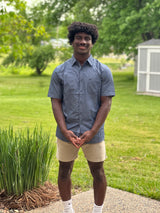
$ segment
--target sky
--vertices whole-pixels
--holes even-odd
[[[24,0],[26,1],[28,6],[30,6],[36,3],[37,0]]]
[[[32,6],[32,5],[36,4],[37,1],[38,3],[44,1],[42,0],[24,0],[26,1],[28,6]]]
[[[10,6],[6,7],[7,3],[7,1],[3,0],[1,0],[0,3],[0,8],[6,8],[8,12],[14,10],[13,7]],[[39,2],[44,0],[24,0],[27,2],[27,6],[30,7],[34,5],[35,4],[37,3],[35,2]]]

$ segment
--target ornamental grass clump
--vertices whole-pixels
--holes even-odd
[[[3,189],[8,195],[16,194],[14,195],[19,195],[26,191],[27,191],[40,186],[47,180],[51,163],[52,158],[55,150],[53,145],[50,142],[50,137],[48,133],[43,133],[41,128],[35,127],[33,131],[29,129],[23,130],[25,131],[14,132],[12,126],[6,130],[0,128],[0,193]]]

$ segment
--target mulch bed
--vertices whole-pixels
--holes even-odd
[[[49,182],[45,182],[44,186],[40,186],[39,188],[35,188],[32,190],[27,191],[23,193],[23,194],[19,196],[13,195],[7,196],[5,192],[6,191],[1,191],[0,194],[0,213],[6,212],[23,212],[31,210],[36,208],[45,206],[50,204],[50,202],[54,202],[60,200],[59,191],[58,192],[58,187],[53,185]]]

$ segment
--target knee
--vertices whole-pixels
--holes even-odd
[[[73,166],[72,164],[68,163],[60,162],[59,169],[59,175],[58,176],[60,180],[64,180],[64,181],[68,179],[69,178],[70,178]]]
[[[95,180],[100,182],[104,180],[105,176],[104,169],[102,168],[97,168],[99,169],[95,169],[91,170],[91,173],[93,177]]]
[[[96,164],[92,163],[94,164],[89,163],[91,173],[94,179],[95,180],[99,181],[103,181],[105,177],[105,175],[103,165],[102,163],[94,163]]]

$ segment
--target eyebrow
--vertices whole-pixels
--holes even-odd
[[[86,35],[85,38],[90,38],[91,40],[91,36],[90,35]],[[80,37],[81,38],[83,36],[79,35],[75,35],[76,38]]]

